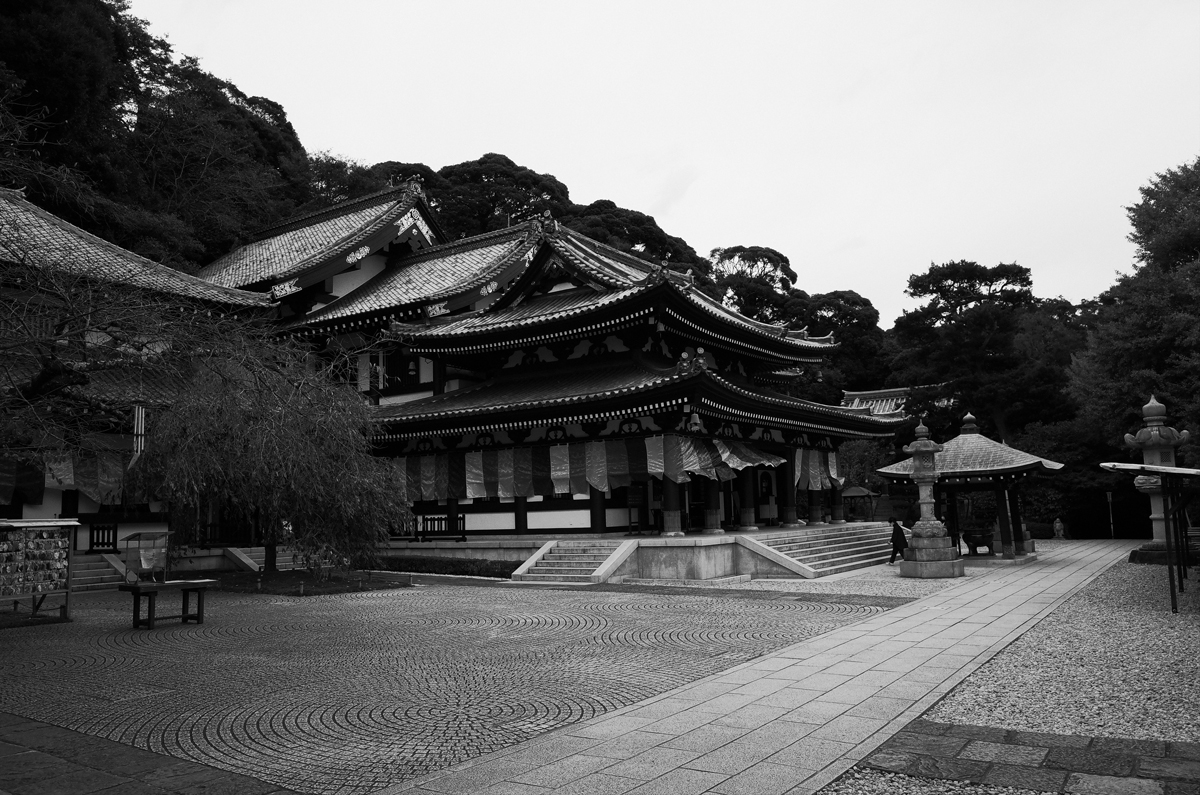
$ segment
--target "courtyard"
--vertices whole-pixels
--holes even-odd
[[[93,777],[95,786],[53,789],[54,776],[21,765],[22,754],[64,757],[60,782],[78,782],[87,766],[105,770],[99,760],[70,762],[69,746],[108,741],[164,756],[136,779],[146,792],[216,790],[162,784],[176,760],[250,777],[260,792],[351,793],[398,792],[816,792],[899,791],[933,779],[1038,781],[1051,791],[1077,791],[1099,774],[1043,761],[1029,768],[984,760],[937,757],[979,751],[946,741],[960,727],[991,727],[992,745],[1061,736],[1158,742],[1169,774],[1140,778],[1136,752],[1126,772],[1107,770],[1107,779],[1178,786],[1200,761],[1171,759],[1197,750],[1197,616],[1194,590],[1177,617],[1167,615],[1163,570],[1124,563],[1128,542],[1052,543],[1036,565],[971,569],[959,582],[902,580],[886,565],[828,581],[756,581],[738,589],[532,588],[479,581],[474,586],[430,580],[413,588],[303,598],[214,592],[204,626],[165,622],[153,631],[131,629],[127,594],[105,593],[80,597],[74,623],[7,630],[0,637],[0,711],[12,714],[0,737],[8,759],[0,792],[142,791]],[[87,735],[78,742],[55,739],[39,749],[19,748],[18,717]],[[1095,587],[1124,589],[1121,606]]]

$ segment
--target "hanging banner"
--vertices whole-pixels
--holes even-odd
[[[568,445],[562,444],[550,447],[551,463],[551,475],[554,485],[554,493],[559,494],[567,494],[571,489],[571,473],[570,450]]]
[[[589,485],[601,491],[608,491],[606,452],[604,442],[594,441],[585,443],[587,480]]]
[[[398,458],[397,464],[406,475],[402,488],[407,501],[548,496],[569,494],[588,495],[592,487],[608,492],[656,477],[679,483],[690,482],[693,475],[724,481],[732,480],[738,470],[751,466],[776,466],[786,460],[736,441],[707,439],[669,434],[658,436],[582,442],[539,447],[505,448],[466,452],[433,453]],[[814,450],[797,450],[797,482],[806,488],[828,488],[832,481],[824,453]],[[75,465],[74,479],[91,485],[96,477],[95,467]],[[99,484],[86,486],[97,494],[101,493]]]
[[[514,457],[512,449],[503,449],[498,452],[497,458],[498,478],[498,497],[503,498],[512,498],[514,494],[514,484],[513,463]]]
[[[527,497],[534,496],[532,472],[532,451],[528,448],[515,448],[513,465],[514,473],[514,496]]]

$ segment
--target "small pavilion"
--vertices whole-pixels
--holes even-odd
[[[1004,559],[1024,558],[1034,551],[1034,546],[1022,524],[1019,494],[1019,484],[1033,474],[1060,470],[1063,464],[1026,453],[980,434],[973,415],[969,413],[964,417],[960,434],[943,445],[944,450],[935,455],[936,489],[947,495],[947,519],[956,533],[960,531],[957,495],[962,492],[991,490],[995,492],[1002,551]],[[876,471],[886,478],[897,481],[912,480],[914,459],[909,458]]]

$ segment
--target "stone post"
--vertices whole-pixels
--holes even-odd
[[[902,449],[913,457],[913,481],[918,485],[920,518],[914,526],[909,548],[904,551],[904,559],[899,566],[901,577],[924,578],[960,577],[965,575],[964,563],[958,551],[953,545],[945,527],[934,515],[934,499],[933,488],[937,478],[935,466],[935,454],[944,448],[929,439],[929,430],[922,422],[916,429],[917,440]]]
[[[1166,407],[1152,395],[1149,402],[1143,407],[1144,427],[1135,434],[1125,434],[1124,441],[1129,447],[1142,450],[1143,464],[1167,467],[1175,466],[1175,449],[1188,441],[1190,436],[1188,431],[1179,431],[1165,424]],[[1161,485],[1161,478],[1153,476],[1140,476],[1135,479],[1136,489],[1150,496],[1153,539],[1132,552],[1130,558],[1131,562],[1166,563],[1166,525],[1164,500]]]

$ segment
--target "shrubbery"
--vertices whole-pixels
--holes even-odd
[[[384,568],[390,571],[467,576],[476,576],[508,579],[521,564],[521,561],[506,561],[483,559],[422,556],[409,556],[389,556],[381,558],[380,562]]]

